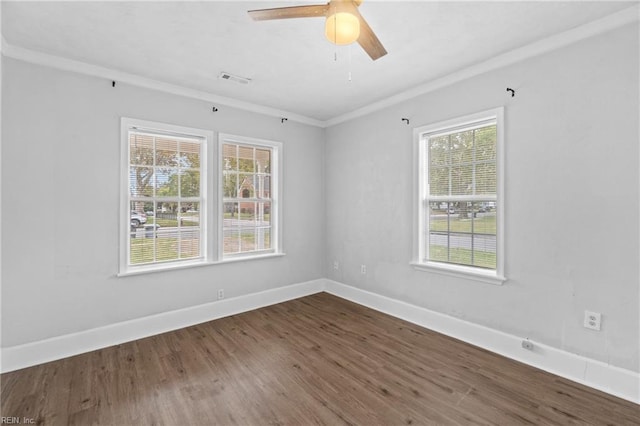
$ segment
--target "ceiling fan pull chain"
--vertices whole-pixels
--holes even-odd
[[[333,15],[334,23],[334,29],[333,27],[334,33],[333,39],[334,51],[334,62],[337,62],[337,42],[336,44],[337,38],[337,9],[335,5],[334,6],[334,11]]]
[[[349,48],[349,83],[351,83],[351,57],[353,53],[353,49],[350,47],[352,46],[350,43]]]
[[[348,81],[351,82],[352,80],[352,48],[350,44],[348,47]]]

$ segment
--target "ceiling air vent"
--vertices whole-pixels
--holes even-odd
[[[231,81],[242,84],[248,84],[251,80],[251,79],[244,77],[239,76],[224,72],[221,72],[219,76],[220,79],[223,79]]]

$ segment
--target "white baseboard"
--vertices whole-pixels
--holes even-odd
[[[0,349],[0,369],[2,373],[24,368],[139,339],[244,312],[302,297],[324,291],[325,280],[320,279],[237,297],[208,303],[140,318],[29,343]]]
[[[635,403],[640,404],[640,374],[539,343],[534,341],[534,351],[526,350],[521,347],[522,338],[420,307],[326,279],[319,279],[234,298],[226,299],[74,333],[1,349],[0,356],[0,371],[4,373],[135,340],[306,296],[324,291],[345,299],[441,333],[543,370]]]
[[[325,280],[325,291],[334,295],[449,336],[573,381],[602,391],[635,403],[640,404],[640,374],[539,343],[535,341],[533,351],[521,348],[522,338],[417,306],[329,280]]]

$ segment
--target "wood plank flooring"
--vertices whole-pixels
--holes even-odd
[[[31,419],[39,425],[422,425],[430,424],[491,425],[549,424],[640,425],[640,406],[569,381],[322,292],[315,295],[140,340],[1,375],[1,415]]]

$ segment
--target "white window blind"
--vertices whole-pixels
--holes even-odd
[[[206,132],[160,124],[123,119],[123,148],[126,159],[126,190],[124,198],[123,224],[126,246],[123,251],[121,272],[158,268],[171,264],[204,261],[207,255],[206,244],[206,155]]]
[[[417,129],[419,183],[418,224],[419,234],[417,252],[417,263],[425,265],[462,267],[461,272],[486,271],[497,276],[502,276],[502,189],[500,169],[501,110],[487,112]]]
[[[281,240],[282,143],[233,135],[219,134],[217,150],[211,145],[214,135],[211,131],[127,118],[122,118],[121,125],[121,201],[120,276],[204,264],[283,255]],[[213,150],[215,155],[207,155]]]

